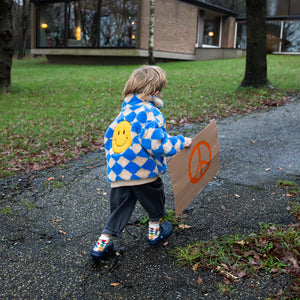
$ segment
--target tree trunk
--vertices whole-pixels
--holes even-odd
[[[12,6],[12,0],[0,0],[0,91],[8,92],[6,91],[11,82],[11,71],[13,51],[12,32],[12,16],[11,12]]]
[[[244,79],[240,86],[247,87],[253,87],[257,88],[272,87],[267,78],[267,71],[266,48],[266,26],[265,22],[266,8],[266,0],[246,0],[247,33],[247,44],[246,65],[246,69]]]
[[[148,63],[150,65],[155,65],[155,59],[153,55],[154,39],[154,24],[155,6],[154,1],[156,0],[150,0],[150,11],[149,28],[149,46]]]
[[[17,59],[23,59],[25,55],[26,45],[27,38],[29,25],[30,13],[30,2],[27,0],[23,0],[22,13],[22,18],[20,31],[21,33],[21,37],[18,49],[18,54]]]

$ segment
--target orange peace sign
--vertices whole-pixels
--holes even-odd
[[[203,177],[206,173],[209,168],[211,161],[212,154],[211,151],[210,145],[205,141],[201,141],[196,144],[191,153],[189,161],[189,177],[191,182],[194,183],[198,183]],[[203,160],[202,157],[201,153],[201,149],[206,158],[209,154],[209,159],[207,160]],[[197,166],[195,172],[195,165]],[[193,172],[192,169],[192,165],[193,167]]]

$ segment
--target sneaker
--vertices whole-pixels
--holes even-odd
[[[149,245],[155,245],[159,244],[162,240],[166,239],[170,236],[172,235],[173,231],[173,227],[171,223],[167,221],[164,222],[164,223],[160,225],[160,232],[159,236],[155,239],[153,240],[147,239]]]
[[[98,250],[99,248],[97,244],[98,243],[97,241],[93,248],[90,254],[91,257],[94,258],[99,259],[97,258],[102,258],[110,253],[114,250],[113,242],[109,242],[105,247],[100,250]]]

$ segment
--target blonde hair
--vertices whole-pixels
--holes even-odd
[[[143,100],[150,100],[156,91],[161,92],[164,87],[166,86],[167,82],[166,78],[166,74],[164,70],[157,66],[147,66],[145,65],[133,71],[125,85],[125,87],[122,94],[123,98],[124,98],[130,94],[135,94],[133,93],[139,94],[139,97]]]

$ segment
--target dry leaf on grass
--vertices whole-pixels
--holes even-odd
[[[180,224],[177,226],[181,229],[188,229],[192,228],[192,226],[185,224]]]
[[[199,265],[199,263],[195,263],[197,264],[194,264],[193,269],[192,267],[193,271],[196,271],[198,269]]]

